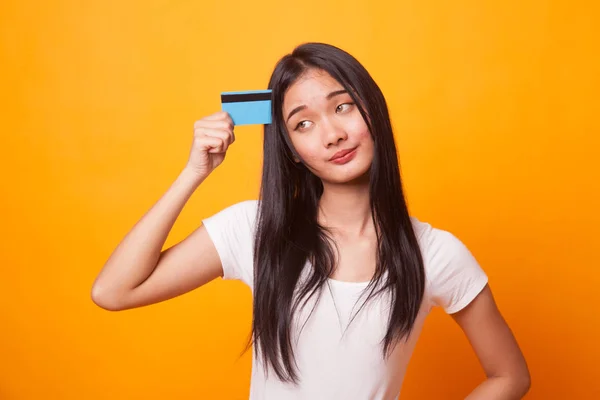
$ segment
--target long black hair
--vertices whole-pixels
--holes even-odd
[[[262,358],[265,369],[271,367],[281,381],[299,383],[292,342],[292,322],[299,305],[320,292],[335,269],[334,251],[327,230],[317,222],[319,200],[323,192],[323,183],[302,163],[294,163],[294,158],[301,159],[294,149],[288,136],[283,117],[282,106],[285,93],[295,81],[310,69],[325,70],[348,91],[364,118],[374,142],[374,154],[369,173],[370,206],[376,231],[378,245],[375,272],[368,286],[369,294],[366,301],[381,293],[389,293],[390,305],[388,328],[382,343],[383,357],[388,356],[397,342],[409,336],[420,308],[423,296],[425,277],[422,257],[404,197],[396,148],[386,102],[380,89],[365,68],[351,55],[337,47],[320,43],[305,43],[277,62],[268,86],[272,91],[272,123],[264,127],[263,169],[254,253],[254,287],[252,337],[255,345],[255,355]],[[305,269],[307,262],[312,264],[307,276]]]

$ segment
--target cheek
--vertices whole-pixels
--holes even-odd
[[[353,122],[351,128],[352,134],[356,140],[356,141],[364,144],[366,142],[372,142],[372,138],[368,129],[368,127],[360,115],[359,118]]]
[[[359,133],[359,140],[362,142],[367,142],[372,143],[372,137],[367,127],[365,126],[363,130]]]
[[[363,150],[362,153],[364,162],[368,163],[372,162],[373,155],[374,151],[374,142],[367,125],[361,117],[359,117],[359,121],[357,121],[353,124],[352,139],[353,142],[360,145]]]
[[[306,140],[302,140],[298,138],[292,138],[292,143],[296,151],[305,162],[309,164],[313,164],[315,162],[316,156],[318,150],[315,145],[316,145],[315,141]]]
[[[301,153],[300,154],[307,164],[312,167],[315,168],[319,169],[318,164],[318,163],[322,161],[318,156],[320,154],[317,148],[313,148],[309,146],[310,147],[305,147]]]

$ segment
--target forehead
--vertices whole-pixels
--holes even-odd
[[[308,103],[325,100],[326,96],[333,91],[344,89],[343,86],[326,72],[322,70],[310,69],[296,80],[287,90],[284,97],[283,106],[284,111],[300,105],[309,105]]]

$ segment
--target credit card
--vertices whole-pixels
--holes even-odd
[[[235,125],[267,124],[271,124],[271,90],[253,90],[251,91],[223,92],[221,95],[222,110],[229,113]]]

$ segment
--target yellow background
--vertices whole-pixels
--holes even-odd
[[[4,0],[0,6],[0,20],[2,220],[0,298],[0,399],[245,399],[249,389],[250,355],[239,356],[250,328],[250,293],[241,283],[216,281],[190,294],[149,307],[114,314],[100,309],[89,300],[92,281],[120,239],[171,184],[187,160],[194,121],[219,109],[220,91],[265,88],[275,61],[304,41],[326,41],[348,50],[369,69],[388,99],[398,144],[411,214],[456,234],[466,243],[488,273],[497,301],[523,348],[533,376],[530,399],[599,399],[600,354],[598,312],[600,281],[598,254],[600,236],[599,105],[600,81],[598,3],[594,1],[299,1],[28,1]],[[405,399],[461,399],[485,377],[460,329],[442,311],[435,311],[427,322],[408,371],[403,392]],[[170,235],[167,246],[184,238],[205,217],[232,203],[257,196],[261,163],[261,129],[240,126],[225,162],[193,196]]]

